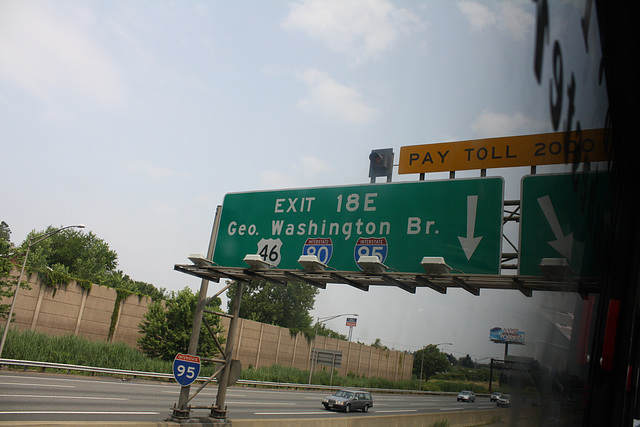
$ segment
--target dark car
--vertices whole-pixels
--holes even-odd
[[[508,395],[504,394],[500,396],[497,401],[497,406],[500,407],[509,407],[510,405],[510,395]]]
[[[475,394],[473,391],[469,391],[463,390],[457,396],[457,401],[475,402]]]
[[[490,401],[497,401],[502,395],[502,393],[498,392],[493,392],[490,397]]]
[[[322,402],[324,408],[328,410],[333,409],[337,409],[346,412],[357,409],[367,412],[373,405],[372,395],[368,392],[349,390],[340,390],[329,396],[324,398]]]

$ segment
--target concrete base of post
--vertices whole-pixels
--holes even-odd
[[[189,419],[175,420],[170,418],[164,421],[167,423],[186,424],[194,425],[194,427],[198,426],[207,427],[232,427],[231,421],[226,419],[218,419],[207,417],[194,417]]]
[[[171,409],[173,409],[172,415],[164,421],[173,422],[179,422],[186,421],[190,420],[190,414],[191,410],[190,407],[184,408],[186,409],[181,409],[175,406]]]
[[[227,417],[228,412],[226,408],[223,410],[219,409],[215,406],[201,407],[192,407],[190,406],[185,409],[181,409],[174,406],[172,415],[163,421],[168,422],[182,424],[197,424],[205,426],[216,426],[231,427],[231,421]],[[190,413],[192,409],[209,409],[211,414],[207,417],[191,417]]]
[[[218,420],[226,420],[227,413],[226,406],[225,409],[220,409],[214,406],[211,410],[210,417],[211,418]]]

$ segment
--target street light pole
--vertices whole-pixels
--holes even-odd
[[[23,262],[20,274],[13,297],[12,303],[8,315],[6,324],[3,333],[2,339],[0,342],[0,358],[1,358],[5,343],[13,313],[17,297],[21,282],[22,277],[25,269],[30,247],[66,229],[71,228],[85,228],[85,225],[81,224],[76,225],[71,225],[60,228],[43,236],[39,239],[34,242],[29,238],[26,251]]]
[[[318,317],[315,328],[315,333],[310,353],[311,357],[311,363],[309,377],[308,384],[311,384],[312,375],[316,364],[317,355],[314,359],[313,354],[313,350],[315,346],[317,338],[318,330],[319,323],[328,321],[339,317],[346,316],[360,316],[357,314],[346,313],[348,314],[342,314],[325,317],[322,318]]]
[[[419,390],[422,391],[422,381],[423,371],[424,359],[424,355],[425,351],[423,350],[428,346],[424,346],[422,350],[422,357],[420,374],[419,385]],[[432,346],[437,347],[441,345],[453,345],[453,343],[439,343]]]

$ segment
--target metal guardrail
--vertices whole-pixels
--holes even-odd
[[[106,374],[120,376],[126,376],[148,378],[166,379],[173,380],[174,378],[173,374],[151,372],[137,371],[77,365],[25,360],[7,359],[0,359],[0,369],[3,366],[23,366],[25,370],[29,368],[54,369],[70,371],[79,371]],[[240,379],[236,383],[240,385],[262,387],[289,388],[334,391],[346,387],[309,384],[302,384],[262,381],[246,380]],[[358,389],[374,392],[384,393],[403,394],[442,395],[455,395],[455,392],[439,392],[399,389],[364,388],[360,387]],[[201,382],[208,381],[208,377],[199,376],[196,380]],[[216,382],[215,378],[212,382]]]
[[[48,362],[7,359],[0,359],[0,366],[8,365],[9,366],[24,366],[25,370],[29,368],[55,369],[71,371],[79,371],[97,373],[112,374],[110,375],[156,378],[169,379],[173,379],[173,374],[125,370],[108,368],[94,367],[79,365],[64,364]]]

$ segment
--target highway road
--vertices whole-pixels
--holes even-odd
[[[171,409],[178,399],[180,387],[177,383],[134,379],[128,380],[110,377],[85,377],[4,370],[0,370],[0,421],[146,421],[162,421],[172,413]],[[378,394],[374,393],[374,406],[368,413],[354,412],[348,414],[324,410],[320,401],[329,392],[262,389],[242,387],[229,387],[226,401],[230,419],[281,418],[308,418],[405,414],[496,409],[495,403],[490,402],[488,397],[478,397],[475,403],[457,402],[455,396],[413,396]],[[209,386],[190,402],[194,406],[210,406],[215,402],[217,387]],[[192,417],[208,416],[209,410],[193,410]]]

